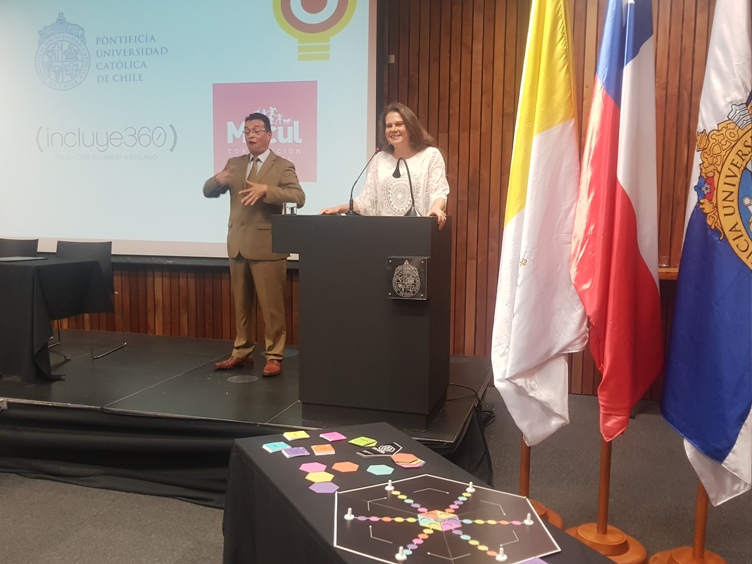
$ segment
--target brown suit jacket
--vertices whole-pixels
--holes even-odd
[[[246,189],[246,175],[250,155],[230,158],[224,168],[231,172],[231,181],[226,185],[219,185],[214,176],[206,181],[203,190],[205,197],[218,197],[225,192],[230,191],[230,213],[227,242],[229,258],[235,258],[240,255],[249,260],[277,260],[287,258],[286,254],[272,253],[271,220],[272,215],[282,213],[283,204],[287,202],[295,203],[299,207],[304,206],[305,196],[298,180],[293,162],[278,156],[272,151],[257,174],[257,183],[267,185],[268,191],[263,201],[258,201],[252,206],[243,206],[239,191]]]

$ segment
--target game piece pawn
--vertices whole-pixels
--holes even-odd
[[[391,480],[388,480],[388,482],[385,488],[385,490],[390,492],[394,490],[394,487]]]
[[[407,560],[407,556],[404,552],[404,548],[400,545],[398,553],[394,556],[396,560],[401,562]]]
[[[475,489],[472,482],[469,482],[467,489],[466,487],[466,492],[471,493],[472,493],[476,490]]]
[[[504,550],[503,546],[500,546],[499,550],[496,556],[495,560],[499,562],[503,562],[507,560],[508,558],[504,551]]]
[[[534,522],[531,517],[531,513],[527,513],[526,519],[522,522],[526,525],[532,525]]]
[[[354,519],[355,517],[352,512],[352,508],[348,508],[348,510],[345,516],[344,517],[345,520],[349,521]]]

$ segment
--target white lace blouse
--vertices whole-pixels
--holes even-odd
[[[381,152],[373,160],[368,170],[364,188],[355,201],[362,215],[389,216],[403,216],[411,206],[411,199],[408,178],[404,163],[400,162],[400,178],[392,177],[398,162],[389,152]],[[421,216],[426,216],[436,198],[448,199],[449,189],[444,160],[439,150],[433,147],[429,147],[406,160],[412,181],[416,209]]]

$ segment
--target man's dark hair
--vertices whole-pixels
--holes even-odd
[[[263,122],[266,131],[271,131],[271,125],[268,116],[259,112],[255,112],[250,114],[245,118],[245,122],[253,120],[259,120]]]

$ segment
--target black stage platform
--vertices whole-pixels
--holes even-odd
[[[64,480],[86,485],[182,498],[211,506],[222,506],[230,448],[234,439],[296,429],[311,429],[372,422],[366,411],[362,417],[321,421],[305,420],[298,396],[298,353],[294,347],[286,351],[282,377],[262,378],[263,358],[257,353],[255,366],[216,373],[213,363],[226,357],[233,347],[230,341],[97,332],[91,334],[95,347],[102,348],[127,340],[128,346],[100,360],[91,360],[89,336],[85,331],[63,331],[59,350],[72,358],[66,362],[57,354],[51,354],[54,375],[65,375],[60,380],[27,384],[14,375],[0,375],[0,470]],[[398,417],[386,421],[488,483],[492,482],[491,467],[483,432],[479,401],[492,379],[488,358],[451,356],[448,400],[424,430],[405,428]]]

